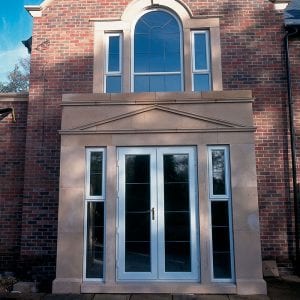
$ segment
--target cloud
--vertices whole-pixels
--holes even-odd
[[[19,62],[17,61],[21,58],[24,58],[28,56],[27,49],[22,45],[20,45],[15,48],[10,50],[2,51],[0,53],[0,63],[1,61],[0,68],[0,82],[7,81],[7,75],[12,69],[13,71],[14,65]]]

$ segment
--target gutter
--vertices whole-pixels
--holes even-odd
[[[284,42],[286,57],[285,55],[286,63],[287,82],[288,96],[288,110],[289,124],[290,138],[291,156],[292,170],[293,190],[294,206],[295,238],[296,262],[295,269],[296,275],[300,276],[300,260],[299,237],[299,231],[298,202],[298,197],[297,174],[296,148],[295,136],[294,115],[294,104],[292,96],[291,75],[290,70],[289,47],[289,37],[296,36],[299,32],[299,28],[295,27],[286,27],[287,31],[284,37]]]

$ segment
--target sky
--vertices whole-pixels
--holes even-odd
[[[21,41],[26,40],[32,35],[32,18],[24,8],[24,5],[37,5],[43,2],[42,0],[1,0],[0,13],[0,82],[6,82],[8,72],[12,70],[14,66],[18,61],[21,58],[28,56],[27,50],[24,46]]]

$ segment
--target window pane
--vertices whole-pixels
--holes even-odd
[[[188,183],[169,183],[165,182],[164,189],[164,200],[165,210],[182,211],[186,211],[189,206],[189,187]]]
[[[150,45],[149,52],[152,54],[156,53],[157,55],[158,53],[163,60],[165,46],[164,43],[164,39],[165,41],[166,37],[163,32],[163,28],[154,28],[151,30],[150,41]]]
[[[164,227],[165,231],[164,235],[165,239],[165,272],[189,272],[191,269],[190,261],[191,257],[190,248],[191,250],[190,239],[190,216],[189,193],[188,160],[188,155],[184,154],[167,154],[163,156],[164,168],[164,212],[165,222]]]
[[[134,44],[135,50],[135,54],[137,54],[141,53],[146,54],[149,48],[149,35],[147,34],[137,34],[136,32],[135,37],[135,46]]]
[[[135,30],[134,45],[134,73],[143,72],[149,73],[154,72],[181,72],[181,48],[180,44],[181,34],[179,25],[176,19],[169,13],[162,11],[153,11],[147,13],[141,17],[137,23]],[[161,87],[160,89],[155,91],[162,91]]]
[[[164,76],[160,75],[155,75],[157,76],[149,76],[150,78],[150,92],[163,92],[165,91],[165,87]]]
[[[101,152],[91,152],[90,161],[90,196],[102,196],[102,179],[103,175],[102,171],[103,157],[103,153]]]
[[[145,75],[140,75],[138,76],[134,76],[134,91],[137,92],[149,92],[150,90],[150,80],[149,76]]]
[[[205,33],[195,33],[194,36],[194,44],[195,50],[194,48],[195,62],[195,69],[198,70],[207,70],[208,68],[207,62],[206,43],[206,37]]]
[[[150,156],[148,155],[126,155],[125,161],[126,169],[126,183],[147,183],[147,185],[150,181]]]
[[[230,245],[229,228],[227,227],[219,227],[213,226],[212,231],[212,232],[213,252],[230,252]]]
[[[211,202],[212,222],[212,226],[229,226],[228,204],[228,202],[226,201],[213,201]]]
[[[181,34],[177,33],[170,34],[172,33],[168,34],[167,35],[165,40],[166,48],[166,53],[170,53],[175,52],[180,53],[180,43],[177,42],[180,40],[180,35]]]
[[[166,75],[165,78],[165,91],[175,92],[180,91],[182,90],[181,75]]]
[[[108,59],[108,72],[119,71],[120,71],[120,61],[119,63],[120,55],[120,36],[109,36],[109,40]]]
[[[142,21],[146,23],[150,28],[161,27],[162,27],[168,24],[174,17],[170,14],[164,11],[153,11],[145,14],[139,21],[139,22]]]
[[[165,182],[174,182],[183,183],[181,182],[187,183],[189,179],[188,178],[188,168],[189,170],[188,161],[188,155],[184,154],[175,154],[173,155],[164,155],[164,178]]]
[[[151,244],[150,231],[151,233],[150,220],[150,155],[126,155],[125,158],[125,272],[149,272],[151,268],[150,251]]]
[[[165,245],[165,268],[166,272],[190,272],[191,270],[191,261],[190,246],[190,242],[166,242]]]
[[[206,74],[194,74],[194,91],[209,91],[210,89],[210,75]]]
[[[180,71],[181,68],[180,63],[180,53],[178,52],[171,52],[166,55],[165,62],[165,70],[169,72],[176,72]]]
[[[137,72],[146,72],[148,73],[150,69],[149,64],[150,66],[150,56],[149,54],[145,52],[146,53],[137,53],[135,54],[134,63],[134,71]]]
[[[212,153],[212,166],[213,186],[213,195],[225,195],[226,193],[225,164],[225,154],[224,150],[213,150]]]
[[[87,228],[86,267],[86,278],[103,278],[103,263],[104,241],[104,202],[87,202]]]
[[[186,209],[188,210],[182,212],[170,211],[165,210],[165,240],[168,241],[174,241],[189,242],[190,240],[190,228],[189,224],[190,220],[189,212],[189,208],[187,205]]]
[[[159,53],[152,53],[150,54],[149,63],[149,71],[152,72],[164,72],[165,70],[165,61],[164,56]]]
[[[106,92],[109,93],[120,93],[121,91],[121,76],[107,76],[106,79]]]
[[[230,233],[230,229],[228,219],[228,203],[224,201],[211,201],[212,235],[213,257],[213,264],[214,278],[231,278],[231,260]]]
[[[230,253],[214,253],[213,256],[213,266],[214,272],[213,270],[214,276],[214,278],[218,279],[222,279],[231,278],[231,266],[230,262],[231,260]]]
[[[144,75],[137,75],[134,77],[135,89],[134,87],[135,92],[172,92],[181,91],[181,75],[177,74],[179,75],[150,75],[152,76]]]

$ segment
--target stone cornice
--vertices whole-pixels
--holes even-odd
[[[192,92],[168,93],[128,93],[112,94],[108,93],[78,94],[63,94],[62,99],[62,106],[108,105],[133,104],[149,104],[160,103],[158,104],[167,103],[177,103],[175,104],[184,103],[211,103],[216,102],[220,103],[237,102],[252,102],[254,101],[251,90],[238,90],[234,91],[216,91],[196,93]]]
[[[41,17],[42,15],[42,11],[51,4],[54,0],[45,0],[39,5],[26,5],[24,6],[25,8],[32,17]]]
[[[28,102],[28,93],[0,93],[0,103],[3,102]]]

